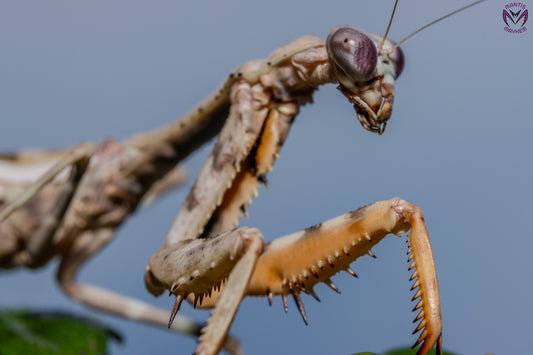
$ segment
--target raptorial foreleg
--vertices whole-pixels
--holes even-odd
[[[373,256],[371,248],[389,233],[398,234],[411,230],[409,237],[409,261],[413,260],[409,269],[415,269],[410,280],[415,280],[412,290],[418,289],[413,299],[421,298],[415,307],[421,311],[415,320],[421,320],[416,331],[423,330],[415,345],[423,343],[418,354],[425,354],[437,343],[439,349],[442,328],[439,295],[434,261],[429,238],[421,211],[418,207],[399,198],[374,203],[296,233],[277,239],[266,245],[263,253],[257,261],[257,265],[250,281],[247,294],[252,295],[265,295],[271,300],[274,295],[281,295],[286,308],[288,294],[293,296],[305,321],[306,317],[300,295],[302,291],[316,297],[313,288],[320,281],[337,290],[330,278],[342,269],[354,275],[349,265],[357,258],[366,254]]]
[[[244,295],[258,257],[262,250],[263,244],[263,236],[258,229],[244,227],[206,239],[190,239],[181,241],[160,249],[150,257],[145,280],[148,290],[157,296],[167,289],[177,297],[169,321],[170,326],[184,299],[188,299],[195,305],[201,305],[204,298],[210,297],[213,292],[217,292],[224,285],[224,289],[206,326],[202,329],[198,347],[194,353],[198,355],[206,355],[217,354],[225,338],[240,303]]]

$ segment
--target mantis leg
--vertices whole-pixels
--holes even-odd
[[[300,295],[302,291],[316,297],[312,287],[320,282],[324,282],[333,289],[337,290],[329,278],[343,269],[355,276],[349,266],[355,259],[366,254],[373,256],[371,248],[389,233],[400,234],[411,230],[408,238],[410,269],[414,269],[411,279],[414,283],[411,289],[416,291],[413,300],[420,298],[413,310],[421,310],[414,321],[420,321],[415,332],[422,331],[414,346],[422,344],[417,354],[424,355],[436,344],[439,355],[442,329],[439,294],[434,260],[428,233],[420,209],[416,206],[398,198],[377,202],[319,224],[302,231],[277,239],[266,245],[262,254],[259,258],[247,291],[247,295],[265,295],[271,300],[274,295],[281,295],[286,308],[288,294],[293,296],[305,322],[306,316]]]
[[[145,278],[149,290],[156,295],[161,294],[165,289],[169,289],[171,294],[176,294],[176,301],[170,317],[169,326],[171,325],[182,301],[187,298],[192,301],[195,307],[202,304],[204,298],[208,298],[213,292],[217,292],[223,285],[224,289],[206,325],[202,330],[199,339],[199,345],[194,354],[199,355],[212,355],[217,354],[224,340],[241,301],[244,296],[258,257],[262,250],[263,244],[263,237],[260,231],[253,228],[242,227],[207,239],[190,239],[181,241],[160,249],[151,256]]]
[[[245,254],[240,259],[232,270],[218,303],[207,322],[207,326],[202,329],[202,334],[199,339],[200,344],[194,354],[201,355],[217,354],[223,340],[228,332],[237,310],[244,295],[258,257],[261,252],[263,245],[263,237],[259,231],[255,229],[247,229],[247,233],[243,237],[242,241],[246,246]]]
[[[418,207],[398,198],[374,203],[298,232],[277,239],[265,245],[256,262],[252,262],[253,256],[243,257],[243,270],[254,267],[249,283],[245,272],[239,270],[236,260],[238,242],[230,239],[237,236],[236,231],[251,230],[243,227],[209,239],[184,240],[161,249],[150,258],[147,284],[152,293],[157,294],[166,289],[177,295],[176,302],[171,319],[178,309],[181,302],[190,294],[194,294],[189,300],[202,307],[216,307],[200,339],[199,354],[216,354],[214,339],[218,326],[221,334],[226,328],[226,322],[231,322],[233,312],[241,297],[238,289],[246,282],[246,295],[267,296],[270,303],[275,295],[281,295],[285,309],[287,306],[287,296],[292,295],[305,322],[307,318],[300,294],[304,292],[318,299],[313,289],[317,283],[322,282],[338,292],[336,287],[331,281],[331,277],[339,271],[344,270],[355,276],[349,265],[359,257],[367,254],[373,256],[371,249],[387,235],[410,232],[408,239],[410,270],[414,269],[411,279],[414,283],[411,289],[416,291],[413,300],[420,298],[413,310],[420,310],[414,321],[420,321],[414,333],[422,331],[414,346],[422,344],[417,354],[426,355],[436,344],[437,354],[441,354],[442,327],[438,287],[432,250],[422,213]],[[231,279],[240,281],[238,288],[233,285]],[[202,284],[202,288],[191,287],[193,283]],[[221,282],[229,275],[228,283]]]

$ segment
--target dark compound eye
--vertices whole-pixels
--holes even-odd
[[[365,81],[371,79],[376,67],[377,61],[377,50],[373,41],[364,33],[350,26],[342,25],[336,27],[331,30],[326,42],[326,46],[329,58],[332,65],[337,74],[344,74],[338,79],[350,79],[354,82]],[[346,75],[349,78],[341,78]]]
[[[395,72],[395,77],[398,78],[402,72],[404,67],[404,56],[402,51],[400,47],[396,47],[395,51],[393,52],[391,56],[393,61]]]

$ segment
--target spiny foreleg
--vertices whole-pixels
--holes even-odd
[[[160,249],[150,257],[145,280],[148,289],[155,295],[159,295],[167,288],[176,298],[169,322],[170,328],[184,298],[191,300],[195,307],[202,304],[203,299],[211,296],[212,292],[219,291],[223,284],[224,289],[216,306],[201,333],[195,355],[212,355],[217,354],[221,347],[240,303],[245,294],[246,289],[257,259],[263,247],[263,236],[258,229],[243,227],[220,235],[206,239],[190,239],[181,241]]]
[[[300,295],[302,291],[316,297],[313,288],[318,282],[323,282],[337,291],[330,278],[342,269],[355,275],[348,265],[357,258],[366,254],[373,256],[371,248],[389,233],[398,235],[412,229],[409,238],[410,269],[415,269],[410,280],[415,280],[412,290],[418,288],[413,300],[421,297],[414,310],[421,309],[416,319],[421,321],[415,331],[423,330],[415,345],[423,343],[418,354],[426,354],[441,337],[441,320],[439,295],[434,262],[429,238],[421,212],[418,207],[398,198],[377,202],[293,234],[277,239],[266,245],[250,281],[247,294],[252,295],[266,295],[270,302],[275,295],[282,295],[283,305],[287,308],[287,296],[292,294],[305,321],[307,321]]]

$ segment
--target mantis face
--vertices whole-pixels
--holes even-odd
[[[394,97],[394,87],[395,79],[400,75],[404,65],[404,57],[400,48],[393,42],[378,35],[362,31],[348,25],[341,25],[333,28],[330,32],[326,41],[326,47],[330,63],[339,82],[338,89],[353,103],[359,120],[365,129],[381,134],[384,132],[387,121],[391,116]]]

